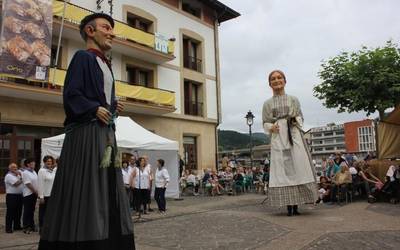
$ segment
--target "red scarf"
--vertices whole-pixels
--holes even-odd
[[[111,70],[111,63],[106,57],[104,54],[104,53],[97,49],[91,48],[87,49],[87,51],[93,52],[97,56],[102,59],[102,61],[106,63]]]

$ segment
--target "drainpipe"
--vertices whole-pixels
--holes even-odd
[[[216,137],[215,146],[215,164],[217,170],[218,168],[218,146],[219,142],[218,133],[218,126],[220,125],[221,121],[221,114],[220,85],[220,71],[219,50],[219,34],[218,36],[219,18],[225,13],[226,9],[219,15],[215,12],[214,31],[214,38],[215,60],[215,65],[216,79],[217,111],[217,124],[215,127],[215,139]]]

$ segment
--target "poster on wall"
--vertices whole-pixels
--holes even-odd
[[[0,38],[1,47],[0,48],[0,74],[6,75],[14,77],[37,81],[47,81],[49,73],[49,69],[51,58],[52,12],[52,0],[3,0],[2,11],[2,20]]]

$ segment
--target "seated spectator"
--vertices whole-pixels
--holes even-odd
[[[370,166],[365,162],[364,161],[361,165],[361,169],[358,173],[364,185],[365,190],[368,197],[368,202],[374,202],[376,201],[376,197],[383,186],[383,184],[377,177],[372,174],[370,170]]]
[[[221,184],[219,182],[217,174],[216,175],[215,171],[212,171],[210,181],[212,186],[211,195],[213,196],[217,194],[220,195],[222,194],[221,191],[223,188]]]
[[[341,165],[342,167],[345,163],[347,165],[346,161],[345,160],[340,152],[336,152],[335,154],[335,158],[333,160],[333,168],[332,172],[334,176],[335,175],[339,172],[341,171]]]
[[[391,165],[388,170],[386,174],[386,181],[382,189],[382,193],[383,191],[388,197],[391,203],[393,204],[397,203],[400,199],[400,173],[399,166],[395,165]]]
[[[225,173],[224,187],[225,189],[226,190],[231,193],[232,191],[233,180],[233,176],[232,169],[229,167],[227,167]]]
[[[328,159],[327,164],[326,176],[328,179],[329,181],[334,175],[333,171],[334,167],[334,163],[333,159],[329,158],[331,159]]]
[[[235,188],[236,193],[238,193],[238,191],[242,191],[243,189],[243,185],[244,177],[242,173],[243,169],[244,168],[240,167],[239,170],[235,171],[234,174],[233,178],[234,182]]]
[[[324,202],[328,202],[330,201],[331,193],[331,185],[329,182],[327,177],[323,176],[320,177],[319,187],[318,194],[319,192],[319,197],[316,203]]]
[[[262,192],[264,188],[263,179],[263,173],[261,172],[259,167],[256,167],[254,172],[253,173],[253,177],[252,177],[255,188],[256,193],[260,193]]]
[[[338,190],[339,190],[341,194],[346,194],[348,190],[348,186],[351,182],[352,184],[352,179],[351,174],[347,165],[343,162],[341,165],[341,170],[335,176],[332,180],[332,186],[331,197],[331,201],[339,200],[340,202],[340,196],[338,200],[337,198],[337,194]]]
[[[204,187],[204,192],[210,194],[212,189],[211,175],[210,171],[212,171],[209,169],[205,169],[201,181],[203,189]]]
[[[193,192],[194,195],[198,195],[198,189],[199,185],[198,181],[198,177],[194,174],[196,172],[193,170],[188,172],[190,173],[189,174],[186,179],[186,188],[188,187],[192,187],[194,188]]]
[[[224,178],[225,174],[225,171],[223,169],[219,169],[218,172],[217,176],[219,177],[217,178]]]
[[[202,183],[204,184],[208,182],[210,178],[210,169],[205,169],[205,171],[202,179]]]
[[[189,176],[190,172],[187,168],[186,170],[184,170],[180,178],[180,185],[182,190],[184,190],[186,188],[187,182],[187,177]]]
[[[253,176],[252,169],[250,167],[246,167],[245,169],[244,176],[244,185],[245,189],[247,192],[250,191],[253,183]]]

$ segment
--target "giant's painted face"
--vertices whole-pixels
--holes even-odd
[[[107,19],[103,18],[97,18],[95,19],[96,25],[95,29],[90,32],[92,32],[91,34],[96,43],[100,48],[101,50],[106,51],[110,50],[112,47],[112,41],[115,36],[113,29],[110,23]]]
[[[274,71],[276,72],[273,72],[269,80],[269,83],[271,87],[274,91],[278,91],[284,89],[284,88],[286,84],[285,78],[280,72]]]

